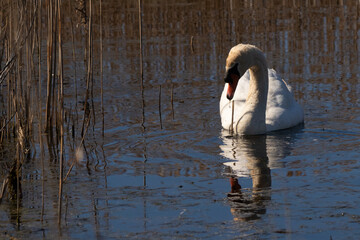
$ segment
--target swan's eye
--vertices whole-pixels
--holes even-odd
[[[226,83],[230,83],[230,85],[233,81],[231,77],[231,74],[234,74],[240,77],[240,75],[238,69],[238,63],[236,63],[236,64],[231,67],[231,68],[226,71],[225,75],[224,80]]]

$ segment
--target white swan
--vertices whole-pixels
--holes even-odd
[[[303,111],[300,105],[295,101],[290,88],[277,74],[275,70],[267,68],[267,64],[264,54],[255,46],[244,44],[239,44],[231,49],[227,58],[226,63],[225,86],[220,101],[220,112],[222,125],[223,129],[232,130],[237,134],[246,135],[255,135],[277,130],[289,128],[304,122]],[[232,114],[232,104],[230,100],[234,100],[234,114]]]

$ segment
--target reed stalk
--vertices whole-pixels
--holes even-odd
[[[142,109],[142,120],[141,124],[142,130],[144,149],[144,155],[143,153],[144,159],[144,189],[146,186],[146,168],[147,156],[146,139],[146,135],[145,130],[146,132],[145,121],[145,103],[144,88],[143,67],[143,59],[142,38],[142,1],[138,0],[138,4],[139,28],[139,50],[140,70],[140,75],[141,83],[140,81],[141,89]]]
[[[172,82],[171,87],[171,108],[172,120],[174,120],[174,109],[173,100],[174,102],[173,91],[174,85]]]
[[[140,69],[141,85],[141,89],[143,89],[143,61],[142,44],[142,1],[140,0],[138,0],[139,21],[139,39],[140,59]]]
[[[86,86],[86,90],[84,102],[84,111],[82,127],[81,133],[82,139],[84,136],[85,124],[86,120],[90,115],[90,113],[88,113],[90,107],[88,103],[90,92],[90,87],[92,75],[92,25],[92,0],[90,0],[89,12],[88,31],[88,45],[87,70]]]
[[[72,55],[74,66],[74,77],[73,81],[75,94],[74,99],[75,97],[75,113],[76,117],[74,123],[74,128],[72,132],[73,134],[73,138],[75,138],[76,137],[75,132],[75,128],[77,127],[78,123],[78,110],[77,112],[78,105],[77,107],[78,102],[78,98],[77,81],[77,65],[76,61],[75,42],[75,37],[74,26],[72,17],[70,17],[71,31],[72,49]],[[69,0],[69,4],[70,8],[74,8],[72,6],[72,0]]]
[[[140,81],[141,89],[142,109],[142,122],[141,124],[143,132],[144,134],[145,130],[145,107],[144,88],[143,69],[143,58],[142,39],[142,1],[140,0],[138,0],[138,14],[139,20],[138,18],[139,24],[139,52],[140,72]]]
[[[20,159],[20,147],[18,143],[17,146],[17,152],[16,157],[17,155],[16,162],[16,197],[17,221],[18,226],[20,223],[20,191],[21,193],[20,187],[21,185],[20,181],[21,181],[20,177],[21,173],[20,172],[21,168]]]
[[[163,129],[162,122],[161,106],[161,85],[159,85],[159,100],[158,98],[159,106],[159,113],[160,125],[160,129]]]
[[[44,151],[42,132],[43,127],[42,124],[42,110],[41,112],[42,106],[42,91],[41,64],[41,60],[42,62],[41,53],[41,38],[42,30],[41,32],[42,26],[42,0],[39,0],[38,11],[37,39],[38,47],[38,100],[37,98],[38,106],[38,132],[39,136],[40,154],[41,163],[42,181],[41,186],[42,190],[41,203],[42,201],[41,208],[41,212],[40,219],[43,223],[43,219],[45,210],[45,176]]]
[[[0,190],[0,205],[1,203],[3,198],[6,192],[6,188],[9,181],[9,180],[8,176],[6,176],[3,181],[2,186]]]
[[[194,51],[194,47],[193,42],[194,36],[191,36],[190,44],[191,48],[191,52],[193,55]]]
[[[47,22],[47,74],[47,84],[46,111],[45,115],[46,123],[46,127],[45,127],[47,132],[49,131],[51,124],[51,110],[52,88],[52,72],[53,44],[53,0],[47,0],[47,15],[48,13]]]
[[[62,35],[61,26],[62,28],[61,21],[61,0],[57,0],[57,16],[58,24],[57,22],[58,30],[58,71],[59,71],[58,75],[60,84],[58,85],[60,89],[59,101],[60,105],[59,107],[60,109],[59,114],[60,114],[59,118],[60,130],[60,149],[59,184],[59,188],[58,213],[58,224],[62,223],[61,222],[62,201],[63,181],[63,177],[64,155],[64,101],[63,103],[64,96],[64,92],[63,85],[64,87],[63,76],[63,72],[62,49]]]
[[[0,191],[1,201],[7,189],[12,188],[11,198],[16,202],[16,210],[18,219],[20,220],[22,195],[21,189],[22,179],[22,165],[36,155],[34,144],[37,134],[39,143],[42,178],[41,187],[41,209],[40,218],[42,222],[45,215],[45,202],[46,180],[47,174],[45,164],[46,147],[43,141],[47,141],[50,160],[59,164],[58,175],[58,223],[61,224],[64,201],[63,184],[74,165],[71,166],[65,177],[65,148],[68,124],[67,119],[74,119],[77,109],[69,116],[65,110],[65,103],[64,94],[66,87],[64,83],[65,75],[63,66],[64,62],[63,53],[63,39],[66,35],[65,24],[63,17],[65,2],[60,0],[31,0],[27,1],[15,0],[4,0],[4,5],[8,6],[4,11],[5,24],[0,26],[0,78],[1,98],[4,94],[4,102],[0,117],[0,143],[2,148],[3,142],[7,141],[14,146],[11,150],[13,159],[9,168],[9,173],[5,180],[1,181]],[[87,56],[86,91],[84,105],[84,117],[82,126],[76,120],[72,133],[82,127],[80,146],[85,149],[85,139],[91,122],[95,124],[94,98],[93,57],[93,18],[94,5],[93,1],[89,0],[89,14],[87,43],[85,49]],[[100,70],[102,129],[102,135],[104,139],[105,124],[103,64],[102,1],[100,2]],[[71,28],[73,47],[72,55],[75,66],[74,86],[75,90],[75,104],[78,104],[75,40],[75,31],[71,20]],[[46,49],[42,49],[42,43],[46,43]],[[45,131],[47,139],[42,139]],[[142,93],[144,110],[144,96]],[[42,30],[43,24],[47,27]],[[77,139],[75,134],[72,139]],[[92,106],[88,106],[91,100]],[[143,88],[143,81],[140,86]]]
[[[100,74],[101,90],[100,88],[101,94],[101,104],[102,122],[102,136],[104,140],[105,123],[105,119],[104,121],[105,115],[104,111],[103,94],[103,45],[102,26],[102,0],[100,0],[100,7],[99,11],[100,21]]]

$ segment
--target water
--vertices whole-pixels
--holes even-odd
[[[42,175],[39,153],[23,166],[22,200],[19,216],[14,202],[4,199],[0,206],[0,238],[14,238],[109,239],[129,238],[174,239],[356,239],[360,232],[360,107],[360,67],[360,52],[359,3],[355,1],[325,5],[319,2],[304,2],[296,6],[280,2],[173,1],[145,2],[143,8],[144,89],[141,93],[137,4],[133,1],[107,1],[103,6],[103,48],[105,120],[105,135],[104,140],[96,133],[90,143],[88,159],[76,164],[64,186],[63,195],[63,211],[61,224],[57,225],[58,183],[58,162],[45,160],[45,171]],[[223,83],[225,60],[229,49],[238,42],[251,43],[262,49],[266,55],[269,67],[274,68],[292,87],[296,99],[304,107],[305,121],[303,126],[258,137],[234,138],[221,129],[218,105]],[[75,75],[70,35],[64,35],[65,78],[71,86]],[[99,83],[99,24],[94,21],[94,79]],[[83,39],[78,34],[76,38],[77,78],[85,72],[82,53]],[[242,188],[241,193],[231,193],[230,177],[237,178]],[[44,220],[40,221],[42,205],[41,198],[43,181],[45,185]],[[68,143],[66,171],[75,157]],[[94,88],[94,102],[100,103],[100,88]],[[95,132],[101,132],[101,121],[97,120]],[[79,78],[79,92],[83,88],[84,80]],[[66,90],[70,100],[74,92]],[[69,25],[69,16],[65,14],[65,22]],[[159,105],[160,84],[161,88],[161,100]]]

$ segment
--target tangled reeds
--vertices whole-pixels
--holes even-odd
[[[0,4],[0,115],[0,157],[8,159],[1,167],[0,184],[0,204],[6,194],[10,200],[16,201],[17,211],[21,208],[21,189],[22,167],[25,163],[31,161],[34,157],[41,158],[42,172],[42,179],[47,178],[44,166],[46,156],[59,166],[58,221],[61,222],[64,174],[66,166],[70,166],[67,170],[67,179],[75,161],[75,149],[86,149],[85,142],[89,127],[95,126],[94,84],[93,69],[93,12],[94,6],[92,0],[63,1],[57,0],[33,0],[27,1],[15,0],[3,0]],[[72,51],[75,73],[64,72],[63,43],[63,34],[72,35]],[[79,76],[76,64],[76,54],[84,53],[86,63],[84,76]],[[76,30],[87,36],[82,39],[85,43],[80,50],[76,50],[74,36]],[[77,88],[78,82],[85,80],[85,88],[80,91],[83,95],[83,107],[78,106],[80,96]],[[101,76],[101,91],[102,137],[104,132],[103,81]],[[81,17],[76,20],[72,19],[65,21],[63,11],[72,11]],[[78,115],[81,111],[83,115],[83,122],[78,125]],[[64,83],[66,78],[73,78],[73,85]],[[67,143],[70,147],[65,149],[73,149],[73,153],[64,151]],[[43,206],[41,214],[41,221],[46,211]],[[43,190],[42,203],[44,207],[44,192],[45,187],[43,182]],[[100,32],[102,31],[101,24],[101,2],[100,5]],[[77,28],[75,31],[73,21],[78,21]],[[46,142],[48,151],[44,150]],[[39,149],[41,154],[35,154]],[[66,159],[71,161],[66,165]]]

